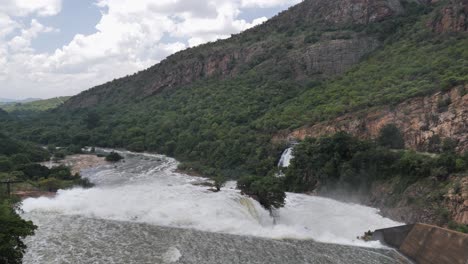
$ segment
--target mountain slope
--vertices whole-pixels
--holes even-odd
[[[138,151],[155,151],[173,156],[185,162],[186,166],[210,175],[222,173],[232,177],[248,174],[265,175],[275,169],[277,160],[286,142],[274,143],[270,140],[282,130],[286,131],[334,118],[347,113],[366,110],[372,107],[397,104],[408,98],[433,93],[456,86],[466,81],[466,67],[468,59],[466,28],[460,26],[461,17],[466,17],[465,1],[441,1],[436,4],[419,4],[413,1],[375,0],[371,1],[347,0],[332,2],[325,0],[307,0],[261,25],[231,38],[180,52],[147,70],[94,88],[73,97],[58,109],[43,115],[40,120],[32,119],[22,123],[18,136],[45,144],[74,145],[94,145],[126,148]],[[446,13],[457,15],[445,18]],[[12,131],[19,131],[12,126]]]
[[[123,102],[131,98],[141,99],[158,93],[163,90],[178,88],[196,81],[210,78],[223,79],[234,77],[253,69],[276,79],[286,78],[301,79],[312,77],[318,79],[342,73],[352,65],[356,64],[363,56],[378,47],[381,43],[375,35],[360,31],[356,32],[348,30],[351,25],[362,26],[383,21],[403,13],[404,9],[398,0],[352,0],[327,1],[321,0],[307,0],[276,16],[264,24],[235,36],[230,39],[207,44],[180,52],[169,57],[157,65],[138,73],[97,87],[72,98],[65,106],[71,109],[86,107],[111,101]]]

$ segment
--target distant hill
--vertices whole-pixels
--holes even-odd
[[[12,102],[16,101],[14,99],[2,98],[0,98],[0,103],[5,103]]]
[[[26,99],[24,100],[5,103],[0,103],[0,108],[8,112],[17,112],[30,111],[37,112],[44,111],[55,108],[65,103],[70,97],[59,97],[48,99]]]
[[[35,101],[42,100],[41,98],[35,98],[19,99],[21,100],[16,99],[0,98],[0,105],[6,104],[17,103],[27,103]]]

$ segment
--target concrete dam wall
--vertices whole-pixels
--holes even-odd
[[[423,224],[413,224],[390,228],[377,230],[373,234],[373,240],[379,240],[388,245],[396,248],[407,257],[419,264],[468,264],[468,235],[458,232],[434,226]]]

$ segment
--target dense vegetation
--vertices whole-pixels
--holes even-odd
[[[16,212],[11,203],[11,201],[0,198],[0,264],[21,264],[26,247],[22,240],[27,236],[33,235],[36,228],[32,222],[23,220]]]
[[[54,192],[60,189],[68,188],[78,185],[85,187],[90,187],[91,183],[86,179],[80,177],[80,175],[72,175],[70,168],[63,166],[58,166],[50,168],[41,165],[37,162],[47,161],[53,156],[58,159],[62,158],[66,155],[70,154],[70,150],[77,151],[76,148],[60,149],[50,146],[47,150],[32,143],[12,139],[0,132],[0,181],[20,181],[11,187],[11,192],[22,191],[41,191]],[[22,263],[22,258],[26,247],[22,241],[26,236],[33,235],[36,228],[32,222],[23,220],[16,212],[18,202],[14,196],[9,196],[3,183],[0,189],[0,264]]]
[[[33,144],[15,140],[8,137],[0,132],[0,180],[6,181],[7,180],[23,181],[23,187],[29,186],[32,189],[39,189],[45,191],[56,191],[59,189],[68,188],[75,185],[90,186],[89,182],[78,175],[72,175],[70,168],[63,166],[48,168],[37,163],[44,161],[48,161],[54,153],[56,158],[71,154],[68,152],[63,152],[63,150],[57,150],[54,148],[48,148],[54,150],[49,151]]]
[[[295,147],[294,152],[295,157],[287,171],[285,181],[288,190],[299,192],[306,192],[318,189],[338,189],[367,192],[373,183],[398,177],[400,181],[399,189],[394,191],[402,192],[410,185],[423,178],[432,177],[442,181],[447,179],[450,174],[468,170],[468,153],[464,155],[457,155],[453,148],[447,147],[445,152],[435,155],[424,154],[406,150],[395,150],[371,141],[363,141],[344,133],[339,133],[332,136],[317,139],[309,138]],[[382,129],[381,134],[386,134],[386,130]],[[451,144],[447,140],[445,144]]]

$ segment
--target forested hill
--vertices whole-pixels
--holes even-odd
[[[184,162],[186,169],[193,169],[209,175],[222,174],[231,177],[253,174],[263,176],[275,170],[277,161],[287,142],[283,140],[272,141],[277,135],[346,115],[365,116],[362,112],[384,106],[395,106],[410,98],[432,95],[439,92],[456,90],[460,98],[465,98],[468,73],[467,0],[427,2],[390,0],[307,0],[261,25],[228,39],[185,50],[142,72],[101,85],[73,97],[57,109],[43,114],[40,119],[24,119],[19,123],[11,122],[4,126],[21,138],[45,144],[67,145],[90,145],[125,148],[136,151],[153,151],[173,156]],[[449,129],[441,130],[440,138],[448,137]],[[449,108],[452,103],[444,99],[440,106]]]
[[[373,34],[365,30],[366,25],[394,19],[401,14],[412,12],[413,4],[403,4],[396,0],[351,1],[347,0],[326,1],[322,0],[307,0],[278,15],[262,25],[225,40],[203,45],[180,52],[152,67],[139,73],[108,83],[85,92],[66,103],[68,108],[77,108],[117,102],[127,102],[130,98],[138,100],[157,94],[164,90],[179,88],[199,80],[214,79],[227,79],[253,71],[266,77],[271,81],[285,79],[320,79],[342,73],[351,66],[357,63],[362,57],[382,44],[379,34]],[[384,31],[375,33],[387,34],[386,30],[391,31],[396,24],[391,26],[386,23],[380,25]],[[404,5],[408,7],[406,12]]]

